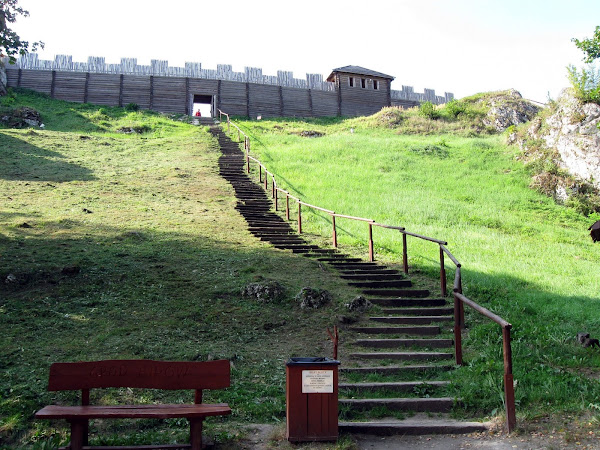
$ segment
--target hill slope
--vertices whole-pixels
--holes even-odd
[[[458,137],[450,134],[408,135],[401,126],[376,126],[378,115],[369,118],[329,121],[278,120],[255,122],[239,122],[255,142],[252,150],[276,176],[281,184],[307,202],[344,214],[370,218],[380,223],[405,227],[410,231],[449,241],[450,249],[463,265],[464,290],[469,297],[492,310],[514,325],[513,351],[519,418],[553,414],[557,411],[584,413],[600,392],[597,380],[600,355],[578,345],[574,337],[579,330],[598,334],[599,284],[595,269],[600,262],[600,257],[587,232],[590,220],[529,188],[531,172],[516,158],[518,150],[505,146],[499,136]],[[498,326],[483,320],[476,314],[469,314],[466,339],[471,348],[467,358],[468,364],[460,369],[467,383],[458,388],[468,407],[490,411],[501,407],[501,347]],[[436,275],[437,248],[409,239],[409,262],[414,270]],[[378,230],[374,236],[377,259],[397,262],[401,260],[401,239],[399,234]],[[344,221],[337,240],[363,254],[367,237],[364,224]],[[322,214],[307,214],[303,220],[308,230],[328,233],[329,225]]]
[[[340,305],[352,298],[356,292],[309,260],[276,250],[253,238],[236,209],[232,188],[218,174],[218,147],[205,129],[153,113],[56,102],[39,95],[20,93],[11,107],[27,104],[40,112],[46,129],[0,129],[0,191],[3,197],[0,209],[0,327],[3,331],[0,352],[0,442],[12,448],[42,440],[51,435],[65,436],[66,424],[33,423],[32,414],[50,401],[74,401],[74,395],[46,393],[48,368],[52,362],[120,358],[184,360],[231,359],[233,387],[206,398],[231,403],[235,414],[224,424],[235,435],[233,422],[265,422],[282,420],[284,412],[284,364],[289,356],[331,355],[325,328],[332,325]],[[187,425],[179,421],[153,424],[153,429],[140,434],[122,424],[103,424],[102,443],[142,443],[159,433],[169,437],[161,442],[187,437]],[[247,283],[268,280],[278,281],[286,290],[281,303],[263,304],[241,296],[241,290]],[[330,290],[335,300],[331,306],[312,314],[301,311],[292,298],[306,285]],[[190,393],[159,394],[163,401],[191,401]],[[228,438],[218,419],[208,421],[209,433]],[[138,401],[153,401],[145,392],[121,393],[117,396],[132,396]],[[111,398],[116,394],[104,390],[96,396]],[[133,128],[142,133],[123,133]]]

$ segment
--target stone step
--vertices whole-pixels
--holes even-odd
[[[338,428],[340,432],[355,434],[363,434],[383,436],[406,435],[452,434],[464,434],[487,431],[491,427],[491,423],[469,422],[463,422],[451,419],[436,419],[427,417],[421,418],[412,417],[402,420],[387,419],[379,421],[355,422],[339,422]]]
[[[282,237],[274,238],[260,237],[261,242],[262,241],[267,241],[275,245],[307,245],[307,242],[301,239],[297,238],[280,238]]]
[[[395,398],[373,399],[338,399],[338,405],[348,407],[355,410],[362,411],[368,410],[379,407],[386,407],[391,410],[395,411],[420,412],[432,412],[447,413],[451,411],[456,401],[453,397],[440,397],[438,398]]]
[[[260,238],[272,238],[277,239],[294,238],[298,238],[297,234],[290,230],[285,230],[283,229],[277,232],[269,231],[252,231],[252,234]]]
[[[435,322],[445,322],[454,320],[452,316],[397,316],[393,317],[370,317],[369,320],[380,323],[397,324],[429,324]]]
[[[339,251],[335,249],[320,248],[316,249],[312,252],[316,255],[314,256],[320,255],[318,256],[325,254],[331,255],[333,257],[342,257],[346,257],[348,256],[337,252]]]
[[[376,281],[390,281],[407,280],[403,275],[396,273],[365,273],[363,272],[358,274],[344,274],[340,275],[340,278],[353,281],[353,280]]]
[[[397,327],[353,327],[349,330],[360,333],[373,334],[399,334],[422,335],[436,335],[440,334],[440,326],[399,326]]]
[[[401,280],[383,281],[354,281],[347,283],[353,287],[367,288],[371,290],[376,289],[390,288],[394,288],[411,287],[412,283],[410,280],[402,279]]]
[[[384,352],[362,353],[351,353],[349,356],[353,358],[373,360],[376,359],[380,360],[385,359],[391,360],[410,361],[446,360],[454,357],[453,353],[441,352],[416,352]]]
[[[354,344],[364,347],[377,348],[387,348],[410,347],[442,348],[449,348],[453,346],[453,339],[361,339],[354,341]]]
[[[280,244],[275,244],[274,247],[279,249],[292,250],[304,250],[308,251],[312,250],[314,246],[306,244],[298,244],[290,243],[288,244],[282,243]]]
[[[369,299],[372,303],[380,306],[417,307],[442,306],[448,305],[447,304],[446,300],[442,298],[412,298],[409,297],[405,298],[371,298]]]
[[[271,232],[275,234],[279,233],[283,233],[290,234],[295,232],[289,225],[283,222],[279,222],[281,223],[277,223],[261,225],[258,224],[249,226],[248,229],[251,232]]]
[[[361,259],[360,258],[356,258],[345,256],[339,256],[334,257],[322,257],[318,258],[319,261],[326,262],[330,262],[338,264],[339,263],[343,264],[348,263],[353,263],[361,261]]]
[[[420,297],[424,298],[430,296],[430,291],[426,289],[364,289],[363,292],[365,295],[369,295],[385,297]]]
[[[403,392],[414,392],[415,388],[425,388],[429,387],[438,388],[442,388],[447,386],[451,383],[448,381],[411,381],[407,382],[384,382],[362,383],[339,383],[337,387],[341,390],[368,391],[381,390],[386,389],[384,390]]]
[[[449,365],[435,365],[430,364],[426,365],[412,365],[390,366],[380,366],[358,367],[341,367],[339,370],[340,374],[362,374],[366,375],[370,374],[387,375],[417,374],[421,374],[429,372],[445,372],[450,371],[453,367]]]
[[[452,307],[429,307],[415,308],[417,307],[409,308],[384,308],[380,311],[385,314],[390,314],[413,315],[417,316],[440,315],[452,315],[454,311]]]
[[[344,276],[348,275],[352,276],[352,275],[356,276],[363,275],[385,275],[389,274],[394,275],[399,275],[397,274],[404,276],[400,272],[394,269],[378,269],[380,268],[373,269],[365,268],[367,269],[355,270],[339,270]]]
[[[385,268],[385,266],[381,266],[376,263],[372,262],[338,262],[332,260],[331,265],[340,270],[363,270],[361,269],[371,270],[375,268]]]

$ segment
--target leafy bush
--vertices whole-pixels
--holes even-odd
[[[449,117],[453,118],[457,118],[461,114],[465,113],[467,108],[465,104],[454,99],[445,104],[444,110]]]
[[[125,106],[125,110],[128,111],[135,112],[139,110],[139,105],[135,103],[130,103]]]
[[[424,117],[434,120],[440,117],[440,113],[432,103],[428,101],[426,101],[419,106],[419,114]]]
[[[575,96],[584,102],[589,102],[600,103],[600,71],[596,69],[593,65],[581,68],[581,73],[575,66],[571,65],[567,67],[569,80],[574,90]]]

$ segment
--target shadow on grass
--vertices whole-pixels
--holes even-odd
[[[206,401],[229,402],[234,410],[233,420],[260,423],[284,419],[285,361],[291,356],[329,356],[325,328],[335,321],[337,308],[335,304],[321,310],[306,312],[297,306],[293,296],[304,286],[322,287],[335,293],[336,285],[346,286],[333,276],[320,270],[316,261],[275,250],[260,244],[251,247],[212,239],[206,236],[156,232],[151,230],[91,225],[81,222],[70,222],[66,231],[61,222],[49,222],[32,229],[16,229],[14,239],[4,239],[0,271],[0,327],[3,331],[0,349],[0,391],[4,397],[0,407],[1,425],[13,424],[2,432],[2,441],[15,444],[20,432],[25,436],[35,428],[66,427],[66,424],[33,423],[32,414],[43,405],[54,402],[77,403],[76,393],[46,393],[49,366],[52,362],[107,359],[207,360],[225,358],[233,363],[232,388],[206,395]],[[282,302],[264,303],[241,296],[241,288],[249,282],[274,279],[284,286],[286,293]],[[146,395],[167,402],[193,401],[192,393],[176,391],[172,393],[129,393],[138,401],[148,401]],[[124,394],[101,391],[92,393],[95,398],[111,402]],[[186,429],[187,424],[163,424],[156,426]],[[108,429],[129,434],[132,430]],[[338,303],[346,301],[338,292]]]
[[[58,152],[40,148],[27,142],[0,132],[0,145],[3,149],[0,161],[0,178],[13,181],[40,181],[55,182],[88,181],[97,179],[91,170],[76,164],[64,160],[65,156]]]

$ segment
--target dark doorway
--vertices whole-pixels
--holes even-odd
[[[192,115],[196,116],[199,110],[202,117],[213,117],[213,96],[209,95],[204,95],[194,94],[193,98]]]

